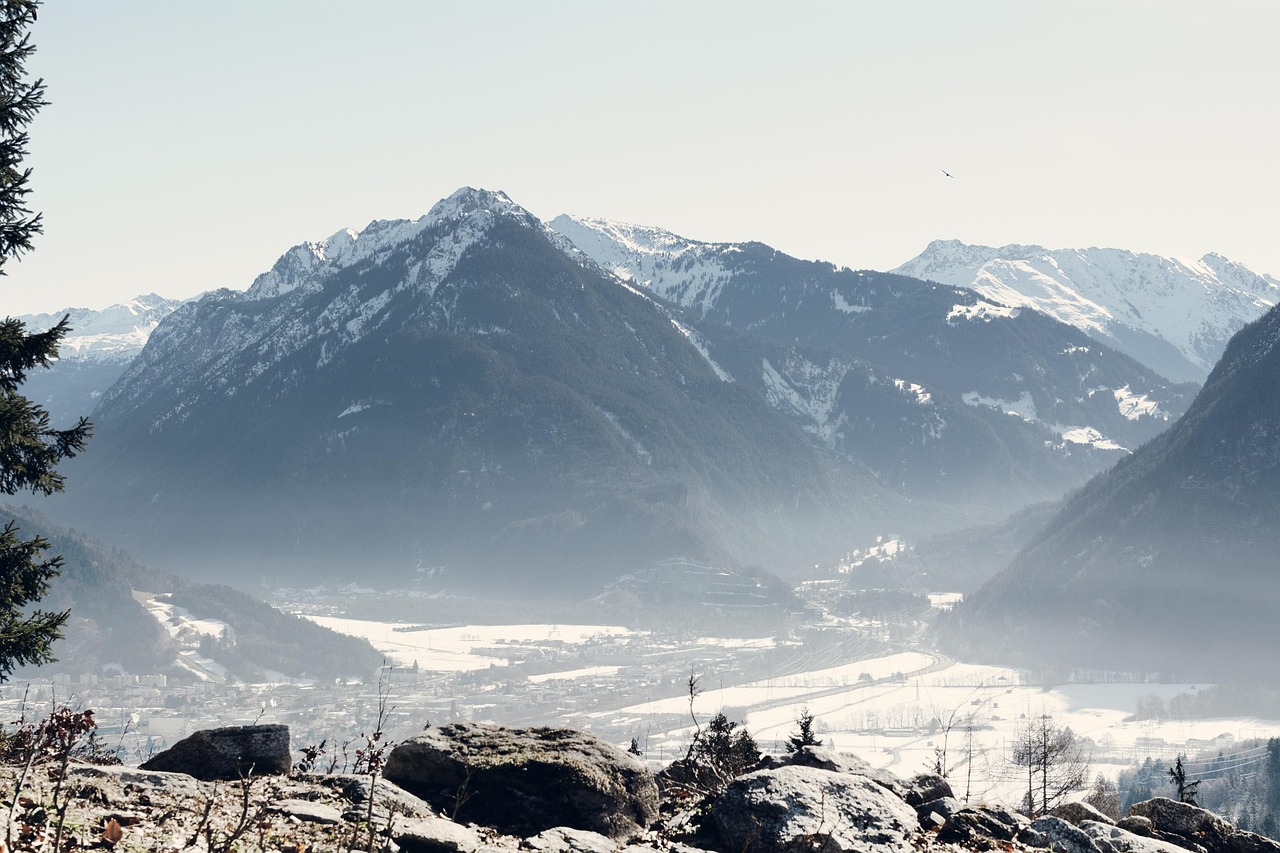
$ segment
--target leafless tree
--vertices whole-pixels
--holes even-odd
[[[1028,716],[1016,733],[1011,756],[1012,763],[1026,771],[1027,793],[1024,804],[1027,814],[1035,818],[1064,801],[1070,794],[1083,788],[1088,778],[1089,761],[1082,744],[1069,727],[1059,727],[1050,713],[1042,713],[1037,716]]]

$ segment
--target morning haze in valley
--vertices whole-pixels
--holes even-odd
[[[0,580],[0,770],[11,803],[5,849],[229,849],[862,851],[1067,849],[1075,853],[1280,853],[1280,576],[1280,259],[1275,226],[1279,6],[1255,2],[704,4],[226,4],[209,8],[16,0],[0,13],[0,285],[7,317],[0,331]]]

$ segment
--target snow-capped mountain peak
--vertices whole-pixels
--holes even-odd
[[[184,300],[167,299],[152,292],[100,310],[80,308],[67,308],[52,313],[17,316],[30,329],[44,330],[56,325],[64,316],[68,316],[72,331],[62,341],[59,347],[59,356],[61,360],[111,362],[126,363],[141,351],[151,333],[163,318],[181,305]]]
[[[346,268],[363,261],[376,260],[393,249],[411,241],[432,228],[449,225],[459,236],[454,241],[453,261],[469,245],[482,236],[498,218],[508,219],[542,231],[550,237],[554,233],[503,192],[464,187],[433,205],[429,212],[413,220],[375,220],[360,230],[343,228],[324,240],[304,242],[288,250],[271,269],[256,278],[245,295],[251,299],[273,298],[289,293],[305,281],[317,284],[317,275]],[[435,273],[447,272],[450,263],[433,264]],[[572,247],[560,245],[563,238],[555,234],[553,240],[564,250],[572,253]]]
[[[1216,362],[1231,335],[1280,300],[1280,282],[1215,253],[1197,259],[1166,257],[1111,248],[1051,249],[1033,245],[973,246],[954,240],[938,240],[893,272],[971,289],[1005,305],[1033,308],[1078,328],[1176,380],[1203,381]]]

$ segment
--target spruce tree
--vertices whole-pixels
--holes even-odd
[[[58,462],[82,450],[91,428],[83,417],[75,427],[61,431],[51,426],[48,412],[18,393],[30,369],[48,367],[57,356],[58,342],[70,330],[65,319],[48,331],[28,332],[22,322],[7,318],[0,322],[0,494],[11,495],[24,491],[47,495],[63,489],[63,477],[55,470]],[[28,32],[40,5],[34,0],[0,0],[0,275],[7,275],[6,265],[31,249],[33,236],[41,232],[41,216],[27,208],[30,169],[23,166],[28,140],[26,128],[44,102],[44,82],[26,80],[24,64],[34,51]],[[11,521],[0,533],[0,683],[18,666],[53,661],[51,647],[69,615],[68,611],[46,612],[29,607],[46,595],[50,579],[56,576],[62,559],[45,555],[50,543],[41,538],[21,539],[17,525]]]
[[[1178,801],[1192,805],[1197,805],[1196,796],[1200,781],[1188,781],[1181,756],[1177,756],[1174,767],[1168,769],[1167,775],[1176,788]]]
[[[803,707],[797,719],[798,732],[788,738],[786,745],[786,752],[793,753],[807,746],[821,746],[821,741],[814,732],[813,727],[816,717],[809,711],[808,707]]]

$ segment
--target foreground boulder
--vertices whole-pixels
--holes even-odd
[[[874,767],[859,757],[845,753],[838,753],[818,746],[806,746],[789,755],[771,760],[773,766],[800,766],[862,776],[871,780],[900,797],[906,798],[910,785],[890,771]],[[948,786],[945,795],[952,794]]]
[[[596,832],[617,839],[633,837],[654,821],[658,813],[658,788],[652,776],[636,759],[590,733],[558,728],[517,728],[471,723],[456,723],[429,730],[396,746],[388,757],[383,776],[455,819],[491,827],[507,834],[529,836],[559,826]]]
[[[183,773],[203,781],[234,780],[250,776],[287,774],[291,767],[290,734],[287,725],[272,724],[228,727],[198,731],[140,765],[141,770]]]
[[[1079,824],[1080,828],[1092,838],[1100,849],[1108,853],[1182,853],[1183,848],[1151,836],[1149,830],[1146,834],[1135,833],[1118,825],[1093,821],[1084,821]]]
[[[910,847],[909,838],[919,825],[915,810],[895,794],[866,776],[803,766],[788,766],[749,773],[733,781],[715,800],[710,814],[727,850],[806,851],[876,853],[896,853]]]
[[[1189,804],[1165,798],[1154,799],[1132,805],[1128,815],[1147,818],[1151,821],[1156,837],[1190,850],[1204,849],[1210,853],[1280,853],[1280,843],[1260,835],[1239,829],[1211,812]]]
[[[937,839],[942,842],[959,844],[974,850],[986,851],[999,848],[1005,849],[1008,845],[1029,822],[1027,818],[1000,806],[989,806],[967,807],[953,813],[939,831]]]

